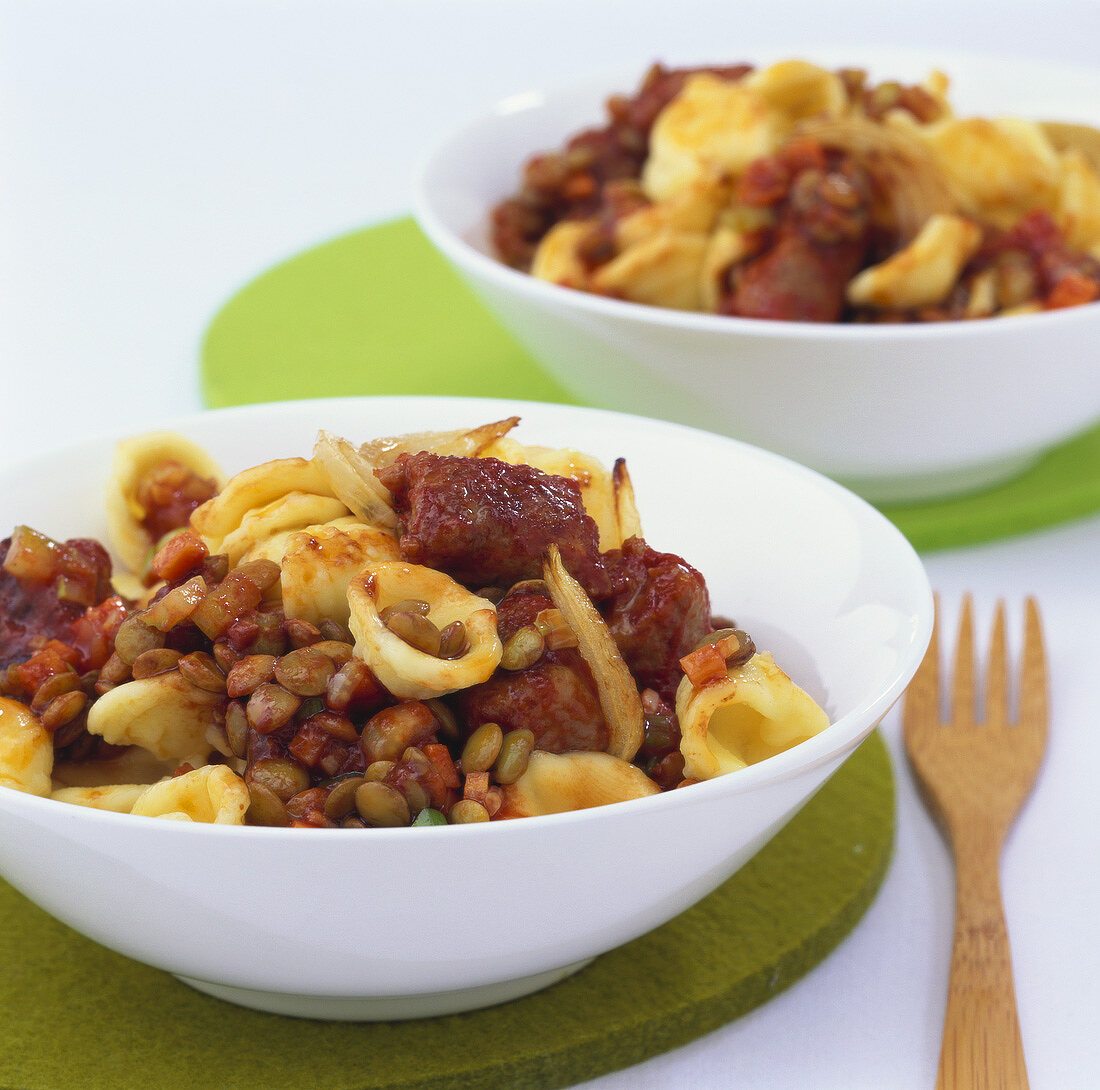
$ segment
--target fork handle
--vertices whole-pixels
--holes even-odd
[[[1017,1013],[1009,942],[1003,909],[998,870],[999,844],[979,847],[956,845],[956,912],[953,949],[944,1030],[936,1089],[1027,1090],[1028,1081]]]

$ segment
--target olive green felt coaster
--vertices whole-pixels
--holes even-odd
[[[338,238],[280,264],[246,286],[223,307],[206,332],[201,361],[201,383],[206,404],[214,408],[262,401],[335,396],[423,394],[491,397],[577,403],[487,311],[412,221],[407,217]],[[1100,425],[1053,450],[1027,472],[996,488],[951,500],[882,507],[919,551],[969,545],[1035,530],[1100,510],[1100,430]]]
[[[736,875],[699,904],[662,927],[599,958],[579,973],[543,992],[487,1010],[420,1021],[367,1024],[314,1022],[245,1010],[202,995],[163,973],[108,951],[57,922],[0,881],[0,1086],[8,1090],[293,1090],[322,1085],[328,1090],[516,1090],[567,1086],[632,1064],[690,1041],[759,1005],[795,981],[828,954],[868,908],[888,867],[894,832],[894,785],[889,757],[879,735],[874,733],[790,823]]]

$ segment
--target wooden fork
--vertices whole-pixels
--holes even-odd
[[[984,697],[984,719],[977,718],[972,601],[968,594],[963,601],[956,652],[950,715],[946,723],[940,721],[939,646],[935,628],[926,656],[907,692],[902,720],[906,749],[926,803],[952,848],[956,873],[956,915],[948,997],[937,1081],[938,1090],[966,1087],[1013,1090],[1029,1085],[1016,1008],[1010,951],[999,883],[999,859],[1006,835],[1034,782],[1046,744],[1048,717],[1046,662],[1037,603],[1028,597],[1015,722],[1010,721],[1004,603],[998,603],[992,632]]]

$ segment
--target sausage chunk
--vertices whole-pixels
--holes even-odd
[[[609,732],[590,671],[576,649],[547,650],[531,667],[513,672],[501,669],[486,682],[457,694],[457,708],[470,733],[485,722],[497,722],[504,731],[527,728],[534,734],[536,748],[557,753],[585,750],[605,750],[609,741]],[[506,596],[498,607],[498,632],[505,643],[518,629],[534,622],[539,612],[553,607],[553,601],[539,593],[517,593]]]
[[[506,585],[519,580],[542,577],[542,557],[551,543],[557,543],[565,566],[593,597],[602,597],[610,586],[599,551],[598,528],[583,507],[579,486],[571,479],[550,475],[527,465],[514,465],[491,458],[466,458],[422,453],[401,456],[377,474],[392,494],[401,526],[400,548],[404,559],[443,571],[467,586]]]
[[[709,594],[702,575],[681,558],[673,554],[657,552],[640,538],[630,538],[618,553],[609,554],[618,590],[603,606],[603,612],[614,640],[640,688],[651,688],[670,704],[674,703],[676,689],[682,676],[679,662],[712,628]]]
[[[870,243],[870,183],[864,172],[852,161],[806,140],[793,142],[774,156],[755,161],[742,179],[739,196],[748,204],[774,208],[778,219],[771,247],[733,274],[730,293],[720,304],[721,313],[765,319],[819,322],[839,322],[845,313],[847,284],[861,266]]]

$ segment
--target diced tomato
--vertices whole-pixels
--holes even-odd
[[[174,536],[158,550],[151,563],[151,570],[155,576],[168,582],[174,582],[198,566],[210,555],[207,547],[196,535],[189,531],[184,531]]]
[[[92,607],[71,623],[72,634],[71,645],[77,656],[76,665],[81,672],[101,668],[111,654],[116,633],[128,614],[123,599],[116,595],[106,599],[98,605]]]

